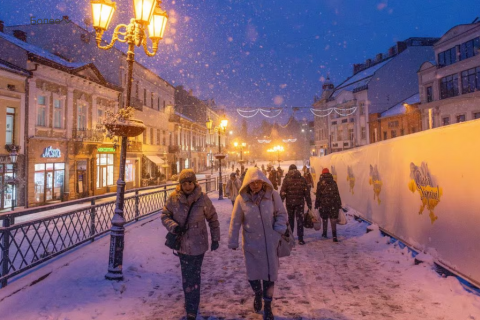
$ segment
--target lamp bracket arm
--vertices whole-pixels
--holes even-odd
[[[152,57],[156,55],[158,48],[158,44],[159,40],[158,39],[152,40],[152,48],[153,52],[151,52],[148,50],[147,41],[147,37],[144,37],[142,42],[144,50],[147,56]]]
[[[126,37],[128,36],[128,32],[120,32],[120,28],[125,28],[127,31],[127,25],[123,24],[120,24],[115,27],[111,42],[107,45],[106,46],[102,46],[100,45],[102,36],[103,36],[104,31],[98,31],[97,29],[96,33],[97,37],[96,38],[97,42],[97,46],[101,49],[106,50],[111,49],[117,40],[120,42],[125,42],[127,41]],[[118,35],[124,36],[124,39],[120,39]]]

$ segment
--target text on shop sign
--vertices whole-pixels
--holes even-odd
[[[51,147],[53,146],[48,146],[50,147],[45,148],[43,153],[41,156],[41,157],[46,158],[59,158],[61,157],[61,153],[60,149],[55,149]]]

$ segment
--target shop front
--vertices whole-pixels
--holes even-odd
[[[95,158],[95,194],[102,194],[116,191],[116,181],[118,178],[118,171],[119,161],[118,156],[116,150],[113,146],[101,146],[97,148]]]
[[[66,145],[64,142],[42,141],[35,141],[35,143],[31,143],[28,150],[29,156],[29,173],[28,194],[28,200],[29,206],[36,206],[57,201],[68,200],[68,188],[66,185],[66,173],[68,170],[66,163]]]

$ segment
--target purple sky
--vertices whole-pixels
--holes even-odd
[[[175,1],[167,0],[162,4],[171,16],[165,38],[156,57],[147,59],[143,54],[136,55],[138,59],[174,85],[182,84],[193,91],[200,98],[215,98],[218,104],[224,105],[236,114],[235,107],[308,107],[312,105],[314,94],[320,94],[322,80],[329,74],[334,84],[338,84],[351,75],[353,63],[361,63],[367,58],[374,58],[376,53],[384,52],[397,41],[416,36],[439,37],[455,25],[472,22],[480,14],[478,0],[451,1],[437,0],[368,1],[354,0],[202,0]],[[0,18],[8,25],[29,23],[30,15],[43,18],[56,18],[66,15],[79,24],[90,11],[89,1],[23,0],[0,0]],[[132,1],[117,1],[117,11],[113,23],[127,22],[132,13]],[[308,108],[296,113],[300,117],[312,117]],[[280,122],[285,122],[289,113],[288,109],[280,118]],[[264,117],[257,115],[253,120],[258,122]]]

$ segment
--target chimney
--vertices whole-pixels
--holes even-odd
[[[362,65],[360,64],[354,64],[353,67],[353,73],[354,75],[360,70]]]
[[[396,48],[395,46],[390,48],[389,47],[388,56],[390,57],[395,55],[396,53]]]
[[[14,37],[15,37],[20,40],[24,42],[27,42],[27,36],[26,32],[25,32],[21,30],[14,30],[13,33]]]
[[[377,62],[382,60],[383,58],[383,54],[382,53],[378,53],[376,56],[375,60],[377,61]]]
[[[397,52],[398,54],[402,52],[407,49],[407,45],[406,42],[403,41],[397,42],[396,48],[397,46]]]
[[[365,64],[366,68],[370,67],[371,65],[372,60],[370,59],[366,59]]]
[[[63,18],[62,16],[63,20],[68,21],[69,20],[69,16],[63,16]]]
[[[1,21],[0,19],[0,32],[2,32],[3,34],[4,30],[4,21]]]

